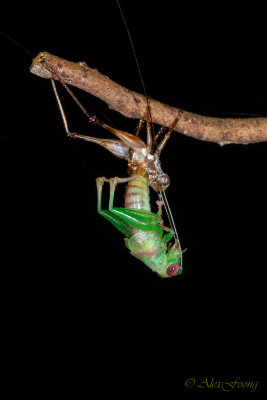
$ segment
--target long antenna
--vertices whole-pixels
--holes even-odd
[[[159,194],[163,196],[164,202],[165,207],[168,218],[168,219],[170,222],[171,227],[175,233],[175,238],[181,251],[180,268],[182,268],[183,262],[183,255],[181,246],[180,241],[176,227],[171,210],[170,206],[169,205],[165,191],[164,190]]]
[[[132,51],[135,61],[140,79],[146,100],[147,105],[150,115],[151,119],[151,123],[152,127],[153,137],[155,137],[155,131],[152,119],[150,105],[149,106],[148,96],[144,82],[139,63],[135,49],[131,35],[126,19],[120,4],[119,0],[116,0],[116,3],[120,12],[126,31],[128,36]]]
[[[127,32],[130,43],[135,61],[138,71],[139,75],[146,98],[148,97],[143,78],[138,60],[133,43],[133,42],[129,28],[120,4],[119,0],[116,0],[117,5],[121,15],[125,28]]]
[[[138,60],[133,43],[133,42],[130,31],[127,24],[126,19],[122,10],[119,0],[116,0],[117,5],[127,32],[130,43],[135,61],[138,71],[141,82],[146,99],[150,115],[151,116],[151,111],[149,106],[148,97],[146,89],[143,78]],[[175,238],[181,250],[181,248],[180,241],[178,235],[174,220],[171,211],[167,198],[165,191],[163,191],[159,193],[160,198],[163,199],[167,216],[171,227],[175,233]],[[181,268],[182,266],[182,252],[181,254]],[[152,127],[153,133],[154,131],[154,127],[152,122]],[[152,121],[152,117],[151,117],[151,121]]]
[[[34,57],[34,55],[30,50],[25,47],[19,42],[10,36],[6,33],[4,31],[0,30],[0,34],[12,43],[17,47],[19,48],[27,54],[32,58]]]

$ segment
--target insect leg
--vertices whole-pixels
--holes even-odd
[[[159,130],[155,136],[154,138],[154,142],[156,142],[158,138],[162,135],[164,131],[166,131],[167,128],[163,126],[161,126]]]
[[[122,221],[127,227],[131,227],[142,230],[146,231],[150,231],[154,230],[161,236],[163,231],[159,224],[159,215],[148,211],[143,210],[131,209],[119,207],[113,207],[115,191],[116,187],[118,183],[124,183],[132,179],[132,177],[126,178],[119,178],[117,177],[109,179],[103,177],[97,178],[98,202],[98,212],[107,219],[115,226],[120,230],[121,225]],[[110,187],[109,210],[102,210],[101,206],[102,190],[103,184],[105,181],[110,183]],[[117,218],[120,223],[120,227],[116,226],[114,222]]]
[[[145,121],[144,119],[140,119],[138,122],[135,133],[136,134],[134,135],[138,137],[141,130],[143,126]]]
[[[152,142],[151,125],[151,117],[150,106],[150,102],[149,98],[147,98],[147,102],[146,119],[146,123],[147,141],[147,145],[150,151],[152,146]]]
[[[173,231],[171,231],[167,233],[163,236],[162,240],[164,243],[168,243],[173,237],[175,234],[175,232]]]
[[[101,139],[93,137],[75,133],[70,132],[66,116],[60,99],[57,91],[55,83],[53,79],[51,79],[52,85],[54,92],[59,108],[67,136],[76,139],[76,138],[87,141],[95,143],[102,146],[108,150],[116,156],[127,160],[128,158],[129,147],[124,143],[118,140],[108,139]]]
[[[108,179],[104,177],[96,178],[97,188],[97,209],[98,213],[108,220],[111,223],[121,232],[125,234],[128,238],[132,235],[130,227],[147,231],[155,230],[161,237],[162,233],[162,230],[158,223],[158,215],[148,211],[113,207],[114,200],[115,190],[117,183],[124,183],[133,178],[114,178]],[[109,210],[102,210],[102,193],[103,185],[105,181],[110,183],[110,187]]]
[[[177,115],[171,126],[164,136],[162,140],[157,147],[155,154],[160,155],[161,152],[166,144],[172,133],[174,129],[182,114],[182,110],[180,110]]]
[[[98,213],[108,220],[111,223],[121,232],[125,234],[128,238],[132,235],[130,227],[146,231],[156,231],[160,237],[162,234],[162,229],[158,223],[159,215],[154,213],[142,210],[131,209],[123,208],[113,208],[115,190],[117,183],[124,183],[133,178],[114,178],[108,179],[104,177],[96,178],[97,188],[97,209]],[[110,183],[110,187],[109,210],[102,210],[102,193],[103,185],[105,181]]]
[[[158,206],[158,213],[157,213],[159,216],[159,224],[162,229],[167,232],[162,238],[163,242],[166,243],[170,241],[173,237],[175,234],[175,232],[170,228],[164,226],[164,222],[162,218],[162,207],[164,204],[164,202],[159,200],[157,200],[156,203]]]
[[[138,229],[145,231],[156,231],[160,237],[162,235],[163,231],[159,223],[159,217],[158,215],[148,211],[118,207],[112,208],[112,212],[119,216],[133,228]]]
[[[127,132],[121,131],[110,126],[104,123],[100,120],[94,115],[89,114],[74,94],[65,83],[54,70],[49,67],[49,70],[54,74],[71,96],[87,117],[90,123],[101,127],[109,131],[115,135],[126,145],[136,150],[141,149],[145,149],[146,147],[145,143],[141,139],[134,135],[130,134]],[[67,122],[62,105],[56,87],[55,83],[53,79],[51,79],[52,84],[53,88],[60,110],[66,131],[69,137],[76,137],[77,139],[78,135],[72,134],[69,131]]]
[[[129,225],[123,219],[116,215],[111,211],[107,210],[102,210],[102,192],[104,181],[108,180],[107,179],[103,177],[96,179],[97,189],[97,209],[98,213],[108,220],[112,225],[122,233],[129,237],[131,236],[131,231]]]

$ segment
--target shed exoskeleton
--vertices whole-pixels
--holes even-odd
[[[95,143],[104,147],[116,156],[127,161],[129,177],[123,178],[117,177],[108,179],[104,177],[97,178],[97,211],[118,229],[125,237],[125,244],[133,256],[141,261],[162,278],[172,277],[182,273],[182,252],[177,234],[174,229],[165,226],[162,217],[162,205],[166,205],[161,195],[170,184],[170,179],[162,170],[160,162],[160,155],[182,113],[180,111],[161,141],[157,144],[158,133],[153,139],[151,132],[151,120],[149,104],[147,101],[146,118],[139,121],[135,134],[131,134],[114,128],[102,122],[94,115],[88,113],[68,87],[50,67],[48,67],[54,76],[58,78],[86,115],[90,122],[109,131],[120,139],[102,139],[70,132],[65,114],[53,78],[51,81],[61,114],[67,136],[73,139],[79,139]],[[117,183],[127,183],[124,207],[114,207],[114,196]],[[110,183],[110,193],[108,210],[102,210],[102,189],[105,181]],[[151,211],[149,187],[160,194],[157,214]],[[146,143],[139,136],[141,129],[146,122]],[[174,243],[170,244],[173,238]]]

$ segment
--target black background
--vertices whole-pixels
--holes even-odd
[[[3,269],[3,294],[4,369],[10,381],[3,398],[12,398],[16,390],[14,382],[24,369],[33,352],[32,368],[38,360],[44,366],[48,357],[48,399],[64,399],[71,390],[79,399],[127,396],[133,392],[139,397],[154,398],[154,394],[163,389],[163,399],[178,399],[183,392],[219,396],[221,389],[185,389],[185,379],[192,377],[199,383],[206,377],[217,381],[250,380],[261,382],[254,395],[260,395],[263,385],[263,333],[264,267],[266,263],[266,143],[221,146],[174,134],[162,157],[162,167],[172,180],[167,193],[185,252],[183,273],[179,278],[163,280],[131,256],[125,247],[121,234],[96,213],[95,177],[126,176],[126,164],[95,145],[70,141],[65,137],[62,123],[49,82],[29,74],[30,56],[1,36],[1,144],[7,188],[3,190],[8,208],[3,209],[8,218],[11,234],[8,238],[8,266]],[[147,91],[152,98],[195,113],[219,117],[230,117],[246,113],[266,116],[266,15],[260,7],[235,2],[230,6],[219,4],[207,7],[168,1],[162,3],[121,1],[134,44]],[[143,92],[125,28],[115,2],[77,3],[70,5],[62,4],[59,12],[52,3],[20,8],[11,6],[2,23],[2,29],[36,55],[40,51],[47,51],[72,61],[82,61],[132,90]],[[87,109],[122,130],[134,131],[136,121],[125,119],[88,94],[73,90]],[[69,97],[60,90],[71,130],[97,137],[109,137],[107,133],[87,124],[87,120]],[[43,304],[48,311],[48,326],[40,310]],[[37,329],[36,320],[39,315],[44,322],[42,329]],[[121,206],[124,192],[119,191],[116,200]],[[248,390],[235,389],[233,394],[248,394]],[[45,288],[45,295],[38,301],[41,288]],[[46,391],[46,383],[39,390]]]

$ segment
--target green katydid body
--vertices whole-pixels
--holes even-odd
[[[105,178],[97,178],[98,196],[98,212],[115,226],[119,230],[125,235],[125,242],[126,246],[130,251],[131,255],[140,260],[159,276],[164,278],[181,274],[183,268],[180,268],[181,254],[180,246],[176,243],[168,249],[167,244],[174,235],[174,232],[168,229],[168,233],[164,233],[164,227],[162,227],[161,210],[156,214],[151,212],[148,179],[140,175],[135,175],[130,177],[127,185],[125,199],[125,208],[121,208],[113,207],[114,193],[117,182],[116,178],[109,180],[110,184],[110,197],[109,210],[101,210],[101,202],[102,188]]]
[[[179,248],[177,246],[173,247],[169,250],[167,248],[167,242],[172,238],[174,233],[172,232],[164,234],[159,222],[161,217],[160,212],[157,214],[151,213],[151,210],[149,198],[149,186],[148,179],[141,176],[134,176],[131,181],[128,182],[125,199],[125,208],[142,210],[142,209],[148,213],[147,220],[147,227],[149,230],[131,228],[132,236],[129,238],[125,238],[125,244],[133,256],[140,260],[152,270],[157,273],[162,277],[168,277],[167,271],[168,267],[174,264],[180,265],[181,254]],[[181,274],[183,268],[179,268],[178,274]],[[152,227],[150,225],[151,217],[153,222]]]

